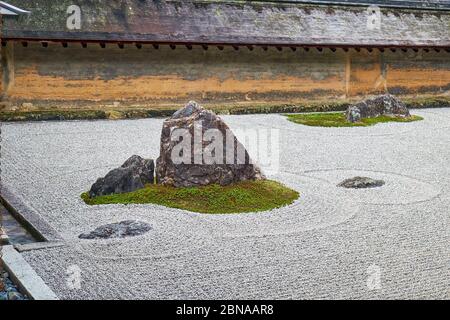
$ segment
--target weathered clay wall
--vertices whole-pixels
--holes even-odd
[[[7,46],[2,48],[2,91],[7,100],[19,103],[29,101],[44,107],[47,101],[71,102],[71,106],[79,106],[91,103],[120,101],[122,106],[131,105],[157,105],[183,102],[192,99],[208,103],[264,102],[269,103],[277,102],[290,103],[313,99],[330,100],[387,91],[398,94],[442,94],[450,91],[450,53],[443,50],[439,52],[419,50],[416,54],[412,49],[405,53],[399,49],[394,53],[389,50],[382,52],[375,50],[371,53],[366,50],[356,51],[339,49],[335,52],[325,48],[321,53],[317,49],[293,51],[285,48],[280,52],[275,48],[262,49],[256,46],[253,51],[243,48],[237,51],[230,47],[225,47],[222,51],[212,46],[206,51],[199,45],[190,50],[180,45],[174,50],[167,46],[161,46],[158,50],[147,44],[140,50],[130,45],[122,49],[112,44],[103,49],[99,45],[91,44],[85,49],[78,44],[69,44],[69,48],[63,48],[61,44],[51,44],[46,48],[37,43],[30,43],[25,48],[19,43],[8,42]]]
[[[406,53],[399,49],[392,53],[389,49],[384,52],[375,50],[371,53],[363,50],[359,53],[353,52],[351,55],[351,80],[349,96],[370,94],[376,92],[388,92],[399,95],[414,94],[446,94],[450,93],[450,53],[443,50],[439,52],[432,50],[427,51],[423,50],[414,51],[409,49]]]
[[[380,28],[369,28],[370,16],[367,6],[324,6],[286,2],[182,0],[8,0],[11,4],[29,10],[31,14],[5,19],[3,30],[4,38],[17,39],[92,41],[103,41],[216,44],[249,44],[347,46],[400,46],[450,47],[450,10],[421,10],[382,8],[380,14]],[[69,30],[67,26],[67,11],[70,5],[78,5],[81,11],[80,28],[76,30]],[[416,1],[418,7],[420,1]]]

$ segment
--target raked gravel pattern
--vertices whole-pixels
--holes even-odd
[[[268,212],[233,215],[204,215],[153,205],[112,205],[92,207],[85,205],[79,197],[98,178],[134,154],[157,159],[162,119],[23,123],[2,125],[2,180],[5,186],[46,220],[64,239],[67,246],[28,251],[21,253],[55,293],[62,299],[310,299],[446,299],[450,298],[450,227],[450,109],[432,109],[412,112],[425,117],[425,121],[410,123],[388,123],[365,128],[317,128],[293,124],[280,115],[223,116],[224,120],[234,129],[277,127],[280,131],[280,171],[270,177],[298,190],[302,196],[293,205]],[[131,238],[102,240],[80,240],[77,235],[93,230],[99,226],[126,220],[139,220],[150,224],[152,228],[146,235]],[[381,189],[349,190],[337,187],[339,182],[357,176],[366,176],[387,181]],[[70,275],[74,265],[81,269],[81,288],[73,288]],[[374,278],[373,270],[380,270],[380,289],[369,285]]]

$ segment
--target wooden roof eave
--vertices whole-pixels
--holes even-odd
[[[144,43],[178,45],[260,46],[291,47],[307,46],[334,47],[450,47],[450,34],[448,30],[450,23],[450,12],[389,10],[383,13],[383,29],[379,31],[366,30],[367,11],[363,8],[310,6],[280,3],[276,5],[258,1],[256,5],[250,2],[235,4],[208,1],[198,7],[191,1],[172,2],[148,1],[146,5],[147,10],[142,10],[137,0],[120,0],[130,7],[129,12],[119,16],[115,14],[119,0],[106,1],[99,14],[98,7],[94,7],[91,1],[82,2],[84,19],[81,30],[67,30],[66,23],[67,13],[58,6],[46,6],[49,1],[37,0],[21,0],[34,8],[33,13],[28,19],[5,19],[2,35],[4,39],[11,40],[57,42],[135,43]],[[56,16],[54,21],[48,21],[47,16]]]
[[[30,13],[30,11],[24,10],[3,1],[0,1],[0,15],[7,16],[16,16],[22,14],[26,14]]]
[[[83,47],[87,47],[87,44],[98,44],[104,47],[108,44],[118,45],[122,48],[126,45],[135,45],[140,48],[144,45],[152,45],[157,49],[159,46],[184,47],[191,49],[195,46],[206,48],[211,47],[216,47],[222,50],[225,47],[232,47],[236,49],[242,48],[251,50],[255,47],[259,47],[267,50],[267,48],[305,48],[312,49],[317,48],[350,50],[348,49],[366,49],[370,51],[372,49],[384,50],[389,49],[421,49],[450,50],[450,43],[443,43],[439,45],[434,44],[379,44],[375,45],[371,44],[350,44],[346,45],[329,43],[330,44],[292,43],[257,43],[253,42],[243,43],[228,43],[206,42],[152,41],[120,41],[88,40],[58,39],[51,39],[15,38],[9,38],[3,37],[2,42],[4,44],[9,41],[19,42],[24,44],[30,42],[45,43],[46,48],[49,43],[58,43],[66,47],[71,43],[81,44]]]

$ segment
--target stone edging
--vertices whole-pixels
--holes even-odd
[[[21,224],[39,241],[61,241],[62,239],[56,230],[47,223],[44,219],[17,197],[6,187],[2,185],[1,187],[2,193],[0,196],[0,200],[5,207],[14,217]]]
[[[5,269],[8,273],[14,283],[18,285],[19,289],[31,299],[36,300],[59,300],[55,293],[51,290],[24,259],[19,252],[16,251],[13,246],[9,245],[7,246],[3,246],[3,253],[2,262]]]

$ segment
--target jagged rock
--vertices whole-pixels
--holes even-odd
[[[365,177],[355,177],[353,178],[344,180],[342,183],[338,184],[339,187],[354,189],[374,188],[383,186],[386,183],[382,180],[376,180],[371,178]]]
[[[82,234],[78,237],[81,239],[93,240],[96,239],[105,239],[120,238],[138,236],[144,234],[152,229],[150,225],[144,222],[131,220],[123,221],[124,222],[110,224],[98,227],[98,228],[91,232]]]
[[[386,115],[402,117],[409,117],[411,116],[407,107],[403,103],[393,96],[388,94],[389,95],[383,95],[368,99],[357,104],[349,107],[346,113],[346,117],[349,122],[355,122],[359,121],[364,118],[370,118],[377,117],[382,115]]]
[[[105,195],[124,193],[130,192],[144,188],[145,184],[154,184],[154,161],[150,159],[144,159],[139,156],[135,155],[130,158],[120,167],[111,171],[103,178],[98,179],[89,192],[90,198]]]
[[[265,178],[260,169],[252,163],[248,153],[240,143],[223,120],[211,111],[206,110],[194,102],[189,102],[185,107],[179,110],[170,118],[164,122],[162,131],[160,156],[156,162],[156,177],[158,183],[178,187],[203,186],[213,184],[219,184],[223,186],[246,180],[260,180]],[[200,133],[203,137],[208,130],[209,134],[214,131],[221,133],[223,140],[216,139],[223,149],[223,154],[217,151],[211,152],[210,142],[205,139],[195,139],[194,132]],[[179,137],[172,142],[172,133],[177,129],[184,129],[188,135],[187,140]],[[180,142],[186,142],[189,151],[182,150],[181,152],[177,149]],[[182,155],[184,160],[174,162],[172,156],[173,151],[178,156]],[[212,162],[209,156],[207,161],[201,156],[206,153],[215,157]]]

